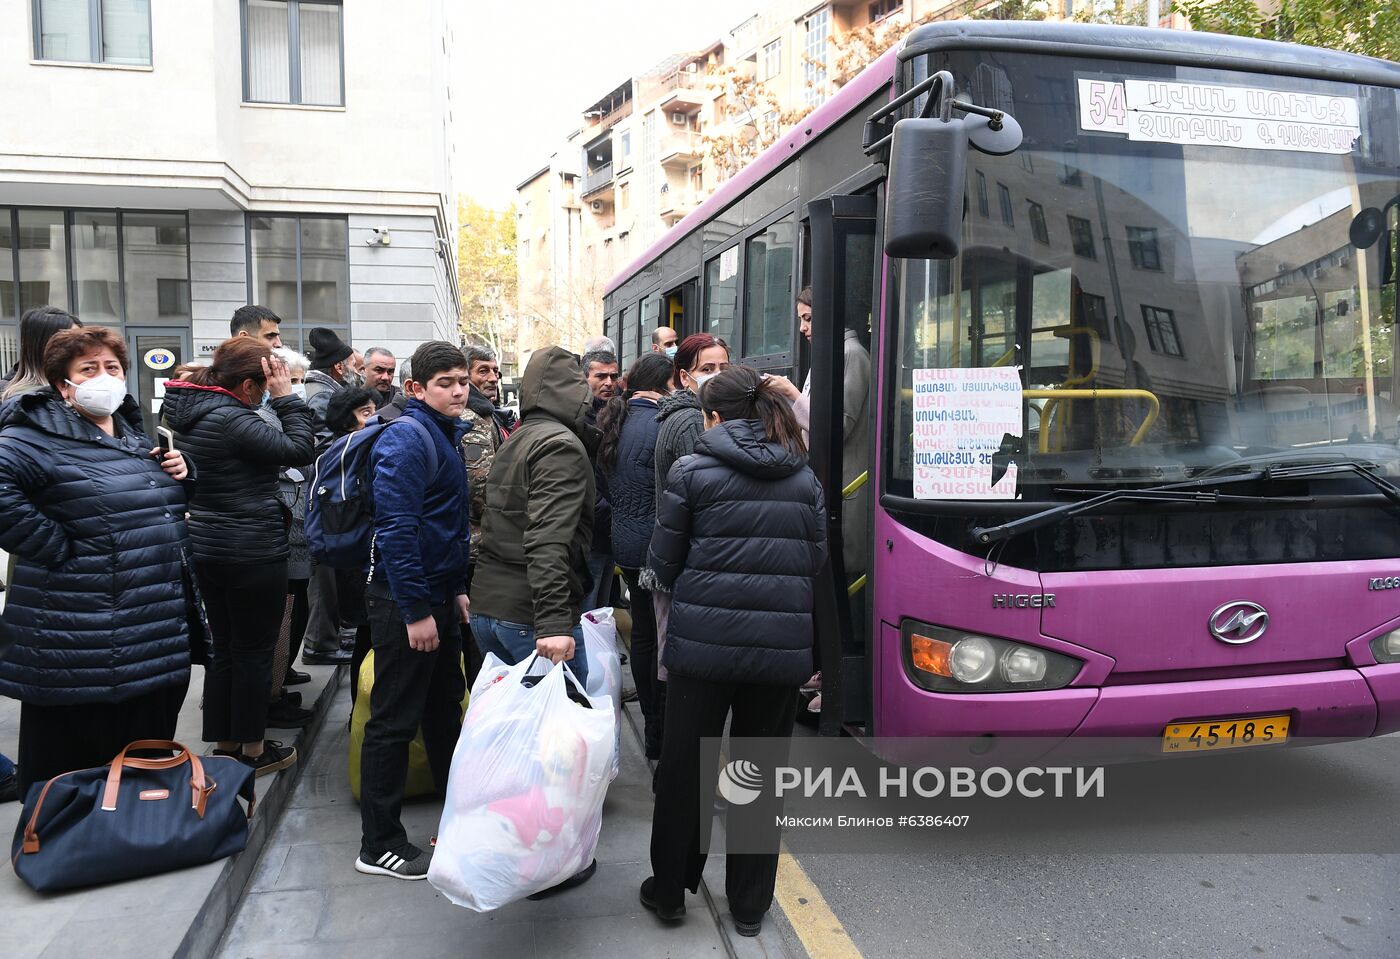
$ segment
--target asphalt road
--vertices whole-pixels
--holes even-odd
[[[798,853],[798,861],[865,957],[919,957],[925,959],[1164,957],[1351,957],[1400,958],[1400,738],[1389,738],[1181,766],[1166,762],[1108,769],[1117,811],[1127,803],[1142,813],[1131,826],[1082,816],[1048,836],[1029,828],[1007,828],[998,835],[914,833],[895,851],[866,854]]]

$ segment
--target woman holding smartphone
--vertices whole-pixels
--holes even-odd
[[[185,519],[188,464],[180,451],[161,452],[144,432],[138,404],[127,394],[127,348],[120,334],[102,327],[70,328],[54,334],[43,351],[44,387],[14,397],[0,411],[0,547],[17,557],[9,588],[0,643],[14,642],[0,661],[0,694],[20,701],[18,788],[21,798],[31,785],[68,771],[102,765],[134,739],[172,739],[190,678],[191,622],[199,621],[187,598],[191,545]]]

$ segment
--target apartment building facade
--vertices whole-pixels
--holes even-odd
[[[359,348],[383,344],[402,356],[426,338],[458,341],[449,58],[452,37],[446,0],[403,0],[391,5],[304,0],[0,0],[0,83],[9,116],[0,153],[0,366],[15,360],[17,318],[31,306],[49,303],[124,332],[132,355],[131,384],[146,410],[158,398],[161,370],[147,362],[207,358],[228,334],[231,312],[247,302],[263,303],[282,315],[284,342],[304,349],[309,328],[328,326]]]

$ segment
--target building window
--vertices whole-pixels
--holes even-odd
[[[825,87],[827,76],[828,41],[830,25],[828,9],[824,7],[804,20],[804,59],[803,63],[804,101],[808,106],[815,106],[825,101]]]
[[[1133,266],[1142,269],[1157,271],[1162,269],[1156,229],[1127,226],[1127,231],[1129,252]]]
[[[314,327],[327,327],[349,340],[348,223],[345,217],[252,216],[248,218],[249,281],[255,302],[269,307],[283,319],[282,338],[298,351],[306,347],[305,332]]]
[[[1004,224],[1008,226],[1014,226],[1014,215],[1012,204],[1011,195],[1008,187],[1004,184],[998,182],[998,187],[1001,217]]]
[[[0,207],[0,366],[14,361],[9,352],[16,318],[33,307],[48,305],[75,312],[90,324],[120,328],[125,325],[188,324],[190,316],[188,225],[185,213],[137,213],[113,210],[67,210]]]
[[[629,209],[630,199],[629,195],[630,191],[628,183],[619,183],[617,190],[617,208],[620,213]]]
[[[149,66],[152,62],[149,0],[33,0],[35,59],[78,62],[90,62]]]
[[[1095,243],[1090,222],[1086,219],[1069,215],[1068,222],[1074,255],[1096,260],[1096,252]]]
[[[763,47],[762,68],[761,79],[767,80],[777,76],[781,71],[781,51],[782,45],[781,38],[768,43]]]
[[[1082,314],[1079,325],[1088,327],[1098,332],[1102,340],[1110,341],[1107,309],[1104,297],[1087,293],[1081,294]]]
[[[745,300],[742,354],[746,357],[769,355],[790,349],[793,324],[793,298],[796,292],[792,287],[796,249],[796,229],[793,217],[788,216],[747,241],[744,281]]]
[[[1029,201],[1029,212],[1033,237],[1037,241],[1043,244],[1049,244],[1048,230],[1042,205],[1033,201]]]
[[[255,102],[343,106],[343,47],[341,6],[339,0],[243,0],[244,101]]]
[[[1143,304],[1141,309],[1150,348],[1155,352],[1174,357],[1184,357],[1172,311]]]
[[[899,10],[903,4],[903,0],[876,0],[868,4],[869,21],[873,23]]]
[[[625,169],[631,167],[632,139],[630,131],[623,131],[620,136],[620,149],[622,160],[620,169]]]

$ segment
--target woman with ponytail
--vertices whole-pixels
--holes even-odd
[[[629,590],[632,621],[630,661],[644,723],[644,744],[648,758],[660,758],[664,686],[657,677],[657,635],[651,593],[639,584],[655,519],[655,448],[661,425],[657,419],[657,404],[668,392],[674,365],[664,354],[647,353],[628,370],[626,391],[611,398],[598,419],[602,435],[598,453],[598,464],[606,478],[611,508],[611,536],[614,561],[620,567]]]
[[[696,763],[703,738],[721,736],[728,719],[732,759],[746,759],[745,738],[791,736],[799,685],[812,674],[814,579],[826,558],[825,509],[820,483],[807,465],[802,433],[780,388],[749,367],[732,367],[703,382],[698,397],[706,427],[692,454],[671,468],[650,544],[649,568],[674,597],[663,661],[668,673],[664,738],[651,842],[652,876],[641,885],[641,902],[665,919],[679,919],[685,912],[684,889],[697,890],[706,857],[700,846],[699,796],[713,795],[718,770]],[[774,826],[771,855],[730,855],[726,865],[726,890],[738,933],[755,936],[772,901],[777,864],[777,832]],[[745,811],[756,822],[775,823],[782,801],[764,796]]]

